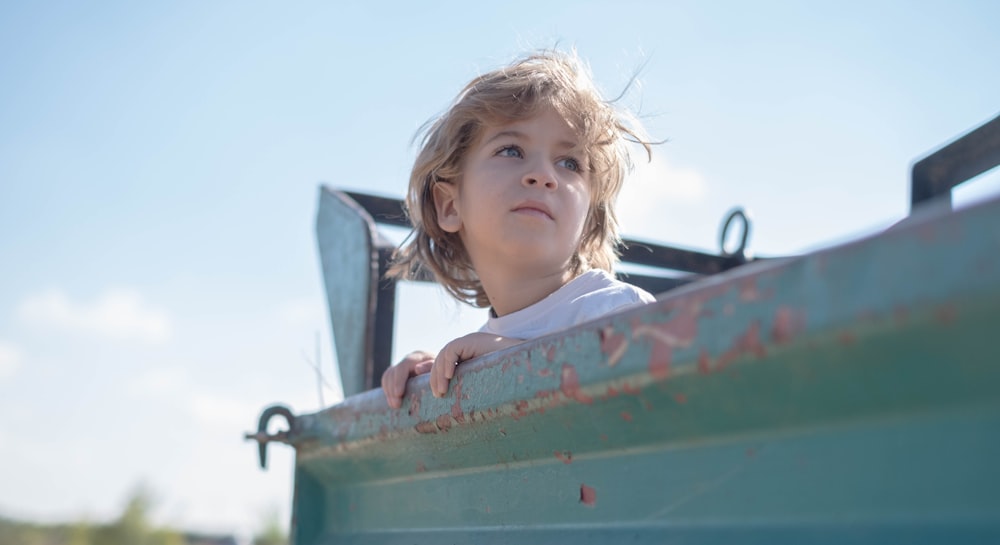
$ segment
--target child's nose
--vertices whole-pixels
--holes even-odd
[[[525,174],[522,180],[523,185],[528,186],[541,186],[547,189],[556,189],[559,185],[554,170],[541,165],[533,168]]]

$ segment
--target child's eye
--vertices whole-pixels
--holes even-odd
[[[581,167],[578,160],[572,157],[568,157],[560,160],[557,164],[574,172],[581,172]]]
[[[512,157],[519,158],[523,157],[523,153],[519,147],[513,145],[509,145],[503,147],[495,153],[496,156],[507,157]]]

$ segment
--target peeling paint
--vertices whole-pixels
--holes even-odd
[[[643,391],[639,388],[627,382],[622,384],[622,390],[625,394],[632,395],[639,395]]]
[[[582,391],[579,384],[579,379],[575,367],[565,364],[562,366],[560,390],[568,399],[573,399],[580,403],[587,404],[591,404],[594,400]]]
[[[515,404],[515,413],[513,416],[515,420],[523,417],[528,415],[528,409],[529,405],[527,400],[518,400]]]
[[[565,464],[571,464],[573,460],[572,459],[573,457],[571,452],[567,450],[568,451],[555,451],[554,454],[555,458],[561,461]]]
[[[446,415],[440,415],[435,421],[438,430],[444,432],[448,432],[452,426],[454,419],[450,415],[444,414]]]
[[[633,418],[631,414],[630,413],[626,411],[622,411],[620,414],[621,419],[626,422],[632,422]]]
[[[616,333],[614,327],[609,325],[599,330],[599,334],[601,346],[601,351],[607,358],[607,363],[610,368],[617,365],[625,353],[628,347],[628,341],[625,333]]]
[[[714,370],[721,370],[740,357],[747,354],[751,354],[759,358],[766,357],[766,350],[760,340],[760,326],[759,322],[755,321],[750,326],[745,333],[735,340],[731,348],[721,355],[718,360]]]
[[[653,324],[633,323],[632,339],[648,339],[652,344],[649,359],[647,363],[650,375],[656,380],[663,380],[669,377],[674,347],[689,347],[698,333],[697,316],[700,309],[700,303],[696,303],[688,307],[681,307],[672,318],[664,323]]]
[[[580,502],[587,506],[592,507],[596,506],[596,490],[593,488],[584,484],[580,484]]]
[[[697,361],[697,366],[699,373],[703,374],[707,374],[711,372],[711,361],[709,355],[705,349],[700,349]]]
[[[892,311],[893,319],[896,325],[899,326],[905,325],[909,319],[909,310],[905,307],[900,305],[896,305]]]
[[[954,304],[946,303],[937,307],[934,312],[934,316],[937,322],[944,325],[949,325],[953,323],[957,320],[957,310]]]
[[[455,399],[450,412],[452,418],[459,424],[465,423],[465,418],[461,404],[463,398],[462,393],[463,382],[461,377],[456,377],[454,384],[454,395]]]
[[[409,416],[414,417],[419,416],[421,403],[423,395],[422,391],[420,394],[412,394],[409,396],[410,400],[410,404],[407,412]]]
[[[551,363],[555,361],[555,359],[557,352],[555,345],[550,345],[546,351],[545,356],[547,361]]]
[[[781,344],[790,342],[794,337],[805,329],[805,319],[801,312],[786,306],[783,306],[778,308],[775,314],[771,335],[772,340],[776,343]]]
[[[739,295],[741,301],[748,302],[757,300],[759,296],[755,277],[741,279],[738,285]]]

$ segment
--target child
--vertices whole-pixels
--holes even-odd
[[[650,148],[636,122],[627,122],[598,93],[587,71],[575,56],[554,52],[536,53],[470,81],[447,112],[428,128],[411,174],[406,206],[415,231],[397,255],[389,274],[407,279],[424,267],[458,300],[490,309],[489,321],[477,332],[452,340],[437,354],[420,351],[411,353],[383,374],[382,384],[389,406],[399,409],[408,378],[429,372],[433,395],[443,397],[458,363],[587,321],[623,307],[654,301],[649,293],[614,279],[610,272],[617,261],[618,225],[613,207],[628,165],[626,140],[641,144],[649,155]]]

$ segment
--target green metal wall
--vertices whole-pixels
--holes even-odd
[[[389,409],[380,390],[364,392],[322,412],[297,417],[290,441],[297,451],[293,538],[296,545],[340,543],[998,543],[1000,538],[1000,199],[954,213],[929,211],[879,235],[803,257],[750,265],[665,294],[657,302],[461,365],[447,397],[434,399],[423,376],[411,381],[401,410]]]

